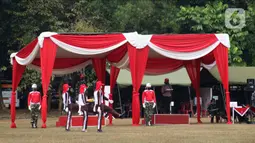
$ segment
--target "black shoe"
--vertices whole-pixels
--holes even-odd
[[[107,112],[105,115],[105,117],[106,119],[109,115]]]
[[[31,122],[31,126],[33,129],[34,125],[33,127],[34,122],[31,121],[30,124]]]
[[[37,128],[37,121],[34,123],[34,127]]]
[[[70,129],[65,129],[66,131],[70,131]]]
[[[123,119],[125,114],[125,110],[121,115],[120,113],[120,118]]]
[[[97,132],[104,132],[100,129],[98,129]]]

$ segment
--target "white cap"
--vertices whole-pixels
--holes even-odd
[[[33,89],[37,88],[37,86],[38,85],[34,84],[32,86]]]
[[[149,84],[148,82],[146,85],[147,88],[150,88],[151,86],[150,82]]]

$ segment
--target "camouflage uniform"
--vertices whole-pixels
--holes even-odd
[[[149,125],[149,121],[151,124],[151,118],[154,112],[153,105],[155,103],[151,102],[145,102],[145,107],[144,116],[146,124],[147,125]]]
[[[38,116],[40,112],[39,108],[40,104],[32,104],[30,105],[31,109],[31,124],[34,124],[36,127],[37,125]]]

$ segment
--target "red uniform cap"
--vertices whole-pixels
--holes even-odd
[[[67,92],[70,86],[68,84],[64,84],[63,87],[63,93]]]
[[[88,87],[84,84],[81,84],[80,87],[80,91],[79,89],[80,93],[80,94],[84,93],[86,88]]]
[[[100,87],[104,85],[101,81],[97,81],[96,84],[96,91],[100,90]]]
[[[169,82],[169,79],[167,78],[165,78],[165,82]]]

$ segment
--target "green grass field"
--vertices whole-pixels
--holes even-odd
[[[57,118],[52,116],[57,114],[55,113],[49,114],[49,117],[47,121],[47,128],[45,129],[40,128],[34,129],[30,129],[29,119],[24,119],[29,117],[29,114],[25,113],[20,113],[16,116],[23,119],[16,119],[17,129],[10,129],[10,120],[8,119],[6,114],[1,114],[2,117],[0,121],[0,143],[72,143],[80,143],[78,142],[93,143],[99,142],[106,143],[123,143],[166,143],[235,143],[255,143],[255,125],[241,124],[228,125],[226,124],[210,124],[208,118],[202,118],[203,124],[196,124],[196,119],[192,117],[190,125],[161,125],[149,127],[142,126],[131,126],[131,119],[114,119],[114,126],[107,126],[103,127],[103,133],[97,133],[95,127],[89,127],[87,133],[81,132],[81,128],[75,127],[71,128],[71,132],[67,132],[61,127],[57,128],[55,125]],[[41,125],[41,119],[38,125]]]

